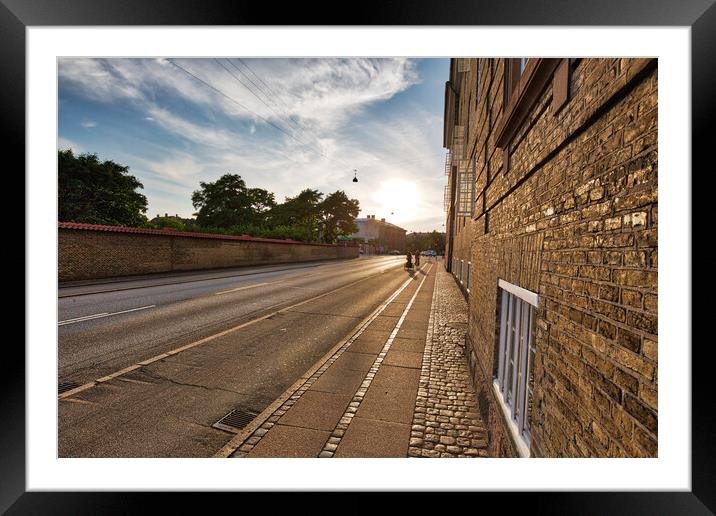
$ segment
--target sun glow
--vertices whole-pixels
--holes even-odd
[[[381,182],[380,186],[373,198],[377,204],[379,210],[378,217],[385,217],[387,221],[401,223],[415,218],[419,211],[419,195],[417,186],[414,182],[400,179],[395,179]]]

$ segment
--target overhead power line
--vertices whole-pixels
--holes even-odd
[[[275,110],[250,87],[246,85],[243,81],[220,61],[217,59],[213,59],[225,70],[240,84],[271,111],[280,121],[286,122]],[[239,70],[240,74],[242,72]]]
[[[170,63],[206,86],[224,97],[244,110],[252,114],[266,123],[285,134],[302,145],[309,147],[318,154],[329,161],[339,162],[339,160],[330,158],[313,146],[301,140],[294,135],[265,117],[255,112],[243,104],[221,90],[184,67],[175,62],[173,59],[167,59]],[[350,165],[341,162],[341,165],[350,168]]]
[[[271,95],[279,100],[286,110],[290,110],[290,108],[284,99],[273,90],[270,85],[259,76],[254,69],[250,67],[244,59],[238,58],[238,60],[260,83],[264,85]]]
[[[271,102],[280,110],[284,117],[285,121],[300,131],[304,130],[301,126],[292,120],[289,113],[290,109],[284,100],[270,88],[270,86],[260,77],[241,59],[238,61],[262,84],[257,84],[249,75],[242,70],[230,59],[226,58],[229,63],[233,67],[254,86]],[[278,104],[280,103],[283,107],[282,109]]]

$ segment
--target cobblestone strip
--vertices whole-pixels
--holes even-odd
[[[390,349],[395,338],[402,326],[403,322],[428,276],[433,266],[431,265],[415,291],[381,351],[378,355],[357,391],[352,399],[343,415],[334,429],[319,455],[320,458],[330,458],[334,456],[335,452],[366,394],[385,357]]]
[[[230,454],[231,457],[240,458],[246,457],[249,453],[278,421],[322,375],[351,345],[370,325],[384,310],[387,306],[395,300],[411,282],[412,278],[408,280],[381,305],[373,313],[347,341],[322,365],[282,403],[278,409],[277,409],[247,437],[237,449]]]
[[[408,457],[487,457],[487,434],[484,423],[477,411],[477,401],[467,368],[463,349],[467,323],[467,304],[450,274],[441,267],[436,267],[436,280],[418,390],[408,451]]]

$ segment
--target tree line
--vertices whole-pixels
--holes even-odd
[[[406,249],[413,251],[419,251],[434,250],[437,254],[441,254],[444,252],[446,244],[446,237],[445,233],[440,233],[436,231],[421,233],[410,233],[406,235]]]
[[[100,161],[96,154],[85,153],[75,156],[72,150],[60,150],[58,154],[58,217],[60,221],[151,228],[169,227],[182,230],[274,238],[288,238],[296,240],[332,243],[357,231],[355,220],[360,210],[358,200],[349,198],[344,191],[338,190],[327,195],[308,187],[294,197],[288,197],[282,202],[277,202],[273,193],[261,188],[249,188],[239,174],[226,173],[214,182],[200,182],[199,189],[193,192],[191,200],[196,211],[194,219],[188,220],[162,216],[150,222],[146,216],[147,198],[137,190],[144,188],[142,183],[129,173],[129,167],[110,161]]]

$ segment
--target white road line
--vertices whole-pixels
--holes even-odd
[[[117,377],[148,364],[179,353],[192,348],[206,343],[218,338],[269,318],[277,314],[292,310],[297,307],[330,295],[336,292],[350,287],[362,282],[375,278],[378,274],[365,277],[332,290],[291,305],[228,329],[193,342],[159,355],[150,358],[99,379],[91,381],[58,395],[59,400],[65,399],[85,390],[92,388],[96,385]],[[415,278],[409,278],[404,284],[405,286]],[[266,309],[270,309],[280,305],[280,303]]]
[[[59,322],[59,324],[61,324],[73,322],[77,322],[107,315],[107,311],[102,313],[92,315],[84,316],[79,317],[66,320]]]
[[[363,332],[403,291],[416,278],[410,277],[377,308],[365,318],[343,339],[330,350],[300,378],[280,396],[260,413],[254,420],[237,434],[214,455],[215,458],[226,458],[242,445],[245,440],[260,426],[291,396],[312,377],[314,373],[349,342],[356,340]],[[418,270],[424,270],[424,265]]]
[[[76,323],[94,319],[116,315],[126,313],[152,308],[157,305],[147,305],[149,306],[140,307],[127,310],[110,313],[103,313],[86,316],[67,320],[58,322],[58,326],[63,325]]]
[[[248,286],[240,287],[228,290],[217,292],[213,295],[220,295],[229,293],[248,289],[252,288],[271,284],[277,282],[265,282],[263,283],[253,284]]]
[[[324,275],[324,271],[314,273],[301,275],[300,277],[296,278],[283,279],[271,282],[265,282],[231,289],[217,292],[213,295],[222,295],[261,286],[285,283],[296,280],[300,281],[307,278]],[[295,287],[287,286],[284,288],[315,290],[317,289],[305,287]],[[390,266],[381,270],[381,274],[392,269]],[[364,268],[369,270],[369,267]]]

